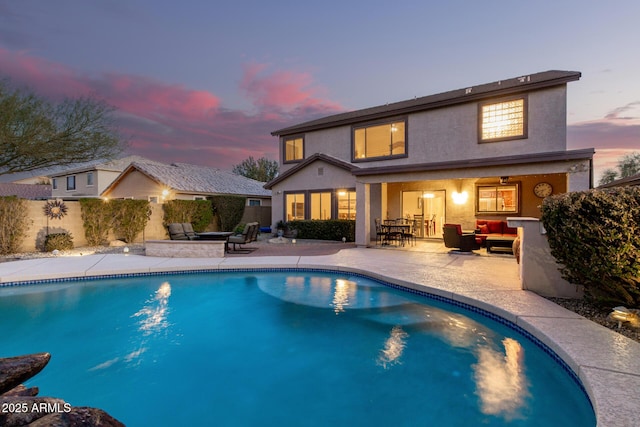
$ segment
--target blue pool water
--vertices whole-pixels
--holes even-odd
[[[569,373],[539,346],[504,324],[463,308],[393,288],[361,276],[327,272],[232,272],[119,278],[0,288],[0,357],[47,351],[53,355],[50,364],[27,384],[40,386],[40,394],[59,397],[73,405],[100,407],[129,426],[213,425],[218,426],[324,426],[328,425],[407,426],[595,426],[595,417],[587,397]]]

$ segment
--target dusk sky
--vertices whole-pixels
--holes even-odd
[[[568,84],[568,149],[595,147],[596,180],[604,168],[614,167],[620,156],[640,149],[640,1],[618,0],[610,2],[489,0],[485,1],[341,1],[301,2],[288,1],[132,0],[0,0],[0,77],[52,99],[93,95],[116,107],[120,132],[130,142],[129,152],[165,162],[177,161],[229,169],[248,157],[277,159],[278,139],[269,134],[276,129],[334,113],[365,108],[553,69],[583,72],[581,80]]]

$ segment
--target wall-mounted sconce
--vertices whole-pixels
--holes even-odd
[[[468,198],[468,194],[467,191],[463,191],[459,193],[455,190],[452,194],[453,202],[456,204],[465,204]]]
[[[506,185],[508,183],[509,177],[510,176],[504,176],[500,177],[500,184],[502,185]]]
[[[168,189],[164,189],[163,191],[162,189],[162,199],[166,199],[169,194],[169,190]]]

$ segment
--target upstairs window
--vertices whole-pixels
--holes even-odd
[[[304,139],[301,137],[297,137],[293,138],[284,138],[284,162],[294,162],[302,160],[304,157]]]
[[[58,190],[57,180],[56,178],[52,178],[52,189],[56,190],[57,188]]]
[[[75,176],[67,176],[66,179],[66,183],[67,183],[66,187],[67,191],[75,190],[76,188],[76,181]]]
[[[87,186],[93,186],[94,184],[94,175],[92,172],[88,172],[87,175]]]
[[[402,157],[406,157],[406,125],[405,121],[395,121],[389,123],[379,124],[355,128],[353,130],[353,161],[358,161],[374,159]]]
[[[479,105],[479,130],[480,142],[487,142],[527,138],[527,104],[525,98],[519,98],[495,103],[487,103]]]

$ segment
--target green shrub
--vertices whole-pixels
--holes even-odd
[[[121,238],[127,243],[133,243],[137,235],[143,231],[150,218],[152,212],[148,200],[116,199],[110,201],[113,218],[113,227],[115,235]]]
[[[217,215],[219,229],[223,231],[233,230],[241,221],[244,211],[246,203],[246,198],[241,196],[213,196],[211,200],[213,208],[213,212]]]
[[[18,252],[21,246],[30,222],[28,218],[28,207],[26,201],[13,196],[7,197],[0,197],[0,254],[9,254]]]
[[[191,223],[195,232],[203,232],[211,223],[213,219],[213,213],[212,202],[208,200],[171,200],[163,204],[164,216],[163,220],[165,226],[171,223]]]
[[[305,239],[330,240],[341,241],[344,236],[347,242],[351,242],[355,241],[355,221],[351,220],[297,220],[287,222],[286,225],[289,230],[298,230],[297,238]]]
[[[113,221],[112,208],[112,204],[96,198],[84,198],[79,200],[81,209],[81,216],[85,233],[85,237],[89,245],[96,246],[106,244],[108,239],[108,234],[112,227]]]
[[[54,250],[68,250],[73,249],[73,236],[69,233],[53,233],[46,236],[45,241],[45,251],[50,252]]]
[[[599,304],[611,306],[621,304],[636,307],[640,306],[640,188],[627,187],[608,190],[595,190],[568,193],[546,198],[543,202],[541,220],[546,230],[551,253],[561,265],[560,271],[565,279],[572,283],[584,285],[586,297]]]

